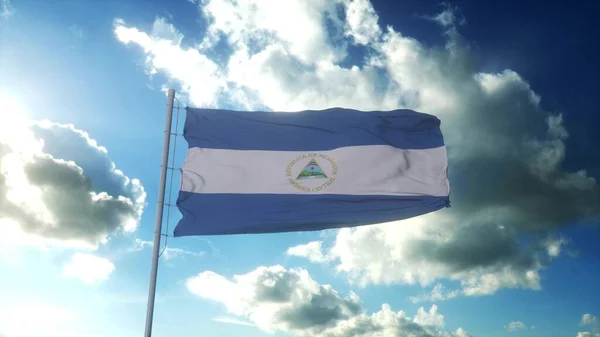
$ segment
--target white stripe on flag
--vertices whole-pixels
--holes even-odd
[[[408,196],[416,195],[449,196],[449,185],[446,173],[447,169],[446,147],[415,150],[400,149],[386,145],[344,147],[320,152],[236,150],[190,148],[182,169],[182,191],[197,193],[272,194],[332,194],[355,195],[385,195]],[[311,165],[311,158],[316,164]],[[305,174],[301,176],[303,169]]]

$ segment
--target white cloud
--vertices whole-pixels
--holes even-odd
[[[161,248],[162,253],[162,257],[166,260],[170,260],[178,257],[191,256],[195,256],[197,257],[204,256],[205,252],[204,251],[196,252],[189,251],[179,248],[170,247],[166,247],[163,252]],[[134,247],[131,249],[134,251],[140,251],[147,247],[149,248],[153,246],[153,242],[141,240],[136,238],[134,242]]]
[[[472,335],[467,332],[467,331],[461,328],[458,328],[455,333],[456,335],[456,337],[473,337]]]
[[[438,312],[438,306],[433,304],[428,312],[422,307],[419,308],[417,314],[413,320],[414,322],[424,326],[429,326],[436,327],[440,328],[444,326],[444,316]]]
[[[230,324],[239,325],[249,326],[256,327],[256,325],[236,318],[223,316],[219,316],[221,317],[216,317],[212,319],[212,320],[217,322]]]
[[[591,325],[593,326],[598,324],[599,322],[599,318],[596,316],[589,313],[587,313],[582,316],[580,323],[581,326]]]
[[[407,108],[434,114],[440,118],[449,152],[453,207],[424,216],[395,223],[340,230],[326,252],[312,244],[291,248],[292,255],[303,255],[315,262],[334,262],[337,269],[361,284],[404,283],[434,286],[443,280],[448,281],[448,289],[431,289],[422,297],[412,297],[415,301],[490,294],[502,288],[541,289],[541,271],[563,252],[568,240],[546,235],[563,225],[600,214],[600,190],[594,178],[588,176],[585,170],[566,171],[561,167],[566,155],[567,129],[560,114],[543,111],[540,98],[520,75],[509,69],[496,73],[480,73],[470,47],[459,34],[456,24],[463,22],[449,6],[434,19],[445,28],[446,45],[430,47],[389,27],[377,27],[377,16],[367,1],[313,2],[283,1],[275,6],[265,1],[227,2],[209,0],[198,3],[209,22],[205,39],[199,47],[182,47],[176,28],[161,21],[162,30],[174,33],[163,39],[119,22],[114,27],[119,41],[141,46],[147,58],[147,69],[164,72],[188,94],[192,105],[257,109],[263,107],[282,111],[326,108],[337,106],[369,110]],[[215,42],[221,39],[229,45],[232,53],[213,58]],[[352,43],[364,48],[365,58],[357,61],[350,58],[347,46]],[[536,233],[533,242],[525,244],[519,240],[522,234]]]
[[[328,256],[324,255],[321,247],[322,243],[321,241],[314,241],[308,243],[288,248],[286,252],[287,255],[291,256],[306,257],[309,261],[318,263],[321,262],[325,262],[329,259]]]
[[[588,313],[584,313],[580,321],[580,326],[590,326],[591,330],[592,331],[582,332],[578,332],[577,337],[600,337],[599,327],[600,319],[596,316],[592,314]]]
[[[180,41],[179,34],[168,28],[162,19],[158,19],[155,23],[153,32],[156,36],[144,33],[135,28],[126,28],[122,20],[115,20],[115,34],[120,41],[126,44],[133,42],[143,47],[149,55],[148,62],[148,73],[153,74],[159,71],[165,72],[170,76],[178,79],[184,84],[184,88],[195,98],[195,103],[199,105],[209,105],[214,104],[216,95],[220,93],[225,84],[222,73],[218,68],[216,64],[198,51],[193,49],[184,50],[178,45]],[[163,39],[167,37],[172,39]]]
[[[514,332],[520,330],[527,330],[528,328],[523,322],[519,321],[514,321],[512,322],[511,322],[507,325],[504,327],[510,332]]]
[[[445,286],[438,282],[430,291],[422,295],[418,296],[412,296],[409,298],[411,302],[416,303],[424,301],[432,302],[450,299],[459,296],[461,291],[455,290],[450,291],[446,290]]]
[[[458,15],[458,8],[447,3],[442,3],[444,10],[434,16],[426,16],[423,18],[431,20],[436,22],[442,26],[448,28],[448,27],[452,28],[456,25],[463,25],[467,22],[464,17]]]
[[[577,337],[600,337],[600,333],[584,332],[578,332]]]
[[[206,19],[211,23],[207,32],[207,46],[211,46],[219,37],[221,33],[226,35],[229,42],[241,52],[254,54],[254,50],[269,45],[279,45],[304,64],[311,64],[318,60],[338,60],[346,54],[344,50],[332,45],[328,32],[323,29],[323,25],[328,19],[335,25],[341,24],[336,5],[337,1],[328,1],[308,2],[300,0],[285,0],[274,2],[262,0],[252,0],[240,2],[229,2],[212,0],[203,2],[201,9]]]
[[[260,267],[253,271],[243,275],[236,275],[230,279],[209,271],[201,273],[187,280],[187,287],[189,291],[203,298],[218,302],[224,305],[229,313],[247,319],[262,330],[269,332],[286,332],[298,335],[332,337],[353,336],[357,337],[428,336],[457,336],[461,337],[470,336],[462,328],[453,333],[441,330],[444,324],[444,318],[435,305],[428,311],[421,307],[415,316],[411,317],[402,312],[393,312],[388,304],[384,304],[381,310],[371,315],[365,313],[356,294],[352,293],[344,297],[328,285],[322,285],[313,280],[305,269],[286,269],[280,266],[270,267]]]
[[[88,284],[95,284],[107,280],[110,274],[114,271],[115,267],[113,263],[106,258],[98,257],[91,254],[77,253],[72,256],[72,260],[63,267],[63,275],[66,277],[77,278]]]
[[[599,317],[589,313],[585,313],[582,317],[580,321],[580,326],[590,326],[591,330],[591,332],[579,332],[577,336],[578,337],[600,337],[600,332],[598,332],[600,328],[599,325],[600,321]]]
[[[108,155],[106,148],[101,146],[85,132],[69,124],[58,124],[47,121],[33,122],[3,112],[0,116],[0,222],[13,235],[9,241],[0,238],[0,242],[10,245],[32,244],[41,245],[58,245],[94,247],[107,240],[109,235],[120,231],[125,232],[135,232],[145,204],[146,193],[139,180],[130,178],[117,168]]]
[[[152,35],[154,38],[171,41],[176,44],[180,44],[183,38],[183,34],[179,32],[163,18],[157,18],[153,24],[152,29]]]
[[[348,0],[346,3],[346,15],[345,34],[353,37],[356,43],[359,44],[366,45],[377,40],[381,34],[381,30],[378,24],[378,16],[369,0]]]

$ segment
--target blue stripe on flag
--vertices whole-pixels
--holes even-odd
[[[282,112],[239,111],[212,109],[188,108],[184,131],[184,135],[189,147],[242,150],[301,151],[324,151],[341,147],[369,145],[389,145],[404,149],[422,149],[440,147],[444,145],[443,137],[440,128],[440,120],[435,116],[409,110],[379,111],[365,111],[337,108],[318,111]]]
[[[177,203],[183,217],[174,230],[174,236],[213,235],[312,231],[333,228],[350,227],[406,219],[441,209],[450,205],[448,197],[420,196],[379,196],[335,195],[311,195],[293,194],[287,195],[265,194],[202,194],[187,192],[180,192]]]

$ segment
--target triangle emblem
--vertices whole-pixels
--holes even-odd
[[[301,171],[295,180],[315,179],[328,178],[324,171],[322,169],[319,165],[314,158],[309,161],[309,162]]]

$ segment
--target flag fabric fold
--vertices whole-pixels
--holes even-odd
[[[439,119],[431,115],[410,110],[366,111],[338,108],[292,112],[238,111],[215,109],[200,109],[187,107],[184,136],[188,144],[188,152],[182,168],[181,184],[177,204],[182,216],[174,231],[174,236],[213,235],[309,231],[356,226],[400,220],[432,212],[449,206],[450,187],[447,176],[448,161]]]

